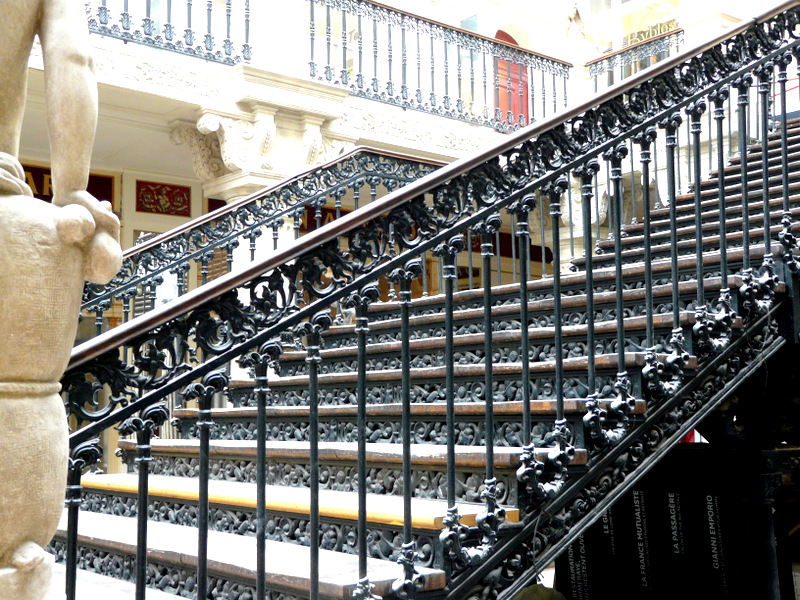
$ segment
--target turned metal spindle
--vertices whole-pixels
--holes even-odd
[[[373,18],[372,37],[373,61],[373,74],[371,90],[376,95],[379,91],[379,83],[378,74],[379,70],[378,65],[378,54],[379,50],[378,45],[378,23],[377,18]]]
[[[408,81],[408,68],[407,35],[407,20],[405,16],[403,16],[401,24],[401,97],[404,102],[407,102],[409,98]]]
[[[421,46],[419,29],[416,33],[416,52],[417,74],[417,87],[415,95],[415,98],[418,105],[422,105],[423,101],[422,84],[422,67]]]
[[[324,71],[325,75],[325,79],[329,82],[333,81],[332,53],[332,33],[331,10],[330,5],[326,5],[326,63]]]
[[[393,67],[393,58],[392,35],[392,23],[387,23],[387,41],[386,45],[387,59],[387,82],[386,93],[389,98],[394,98]]]
[[[690,130],[693,140],[692,151],[690,155],[692,158],[694,186],[695,230],[695,244],[697,299],[696,311],[705,308],[703,251],[702,207],[701,184],[701,157],[700,138],[702,131],[701,117],[706,110],[706,104],[703,98],[690,104],[686,109],[690,122]]]
[[[192,28],[192,0],[187,0],[187,26],[184,32],[184,40],[187,46],[192,47],[194,46],[194,32]]]
[[[446,38],[443,42],[443,60],[444,82],[444,87],[443,106],[446,111],[450,111],[451,107],[449,72],[449,44]]]
[[[468,289],[474,289],[473,264],[473,260],[472,249],[473,245],[472,236],[472,230],[467,230],[466,234],[468,253],[467,251],[468,271]]]
[[[517,245],[519,242],[519,238],[513,238],[512,236],[511,243],[512,273],[512,282],[516,284],[519,280],[517,277]],[[516,229],[517,225],[517,216],[513,213],[510,220],[511,222],[511,228],[513,232]]]
[[[82,443],[71,449],[68,462],[67,483],[65,497],[65,505],[67,513],[67,534],[65,554],[65,587],[66,600],[77,600],[76,589],[78,565],[78,529],[80,509],[82,502],[82,492],[81,479],[84,469],[93,468],[102,457],[103,453],[99,438],[95,438]]]
[[[500,85],[499,64],[499,60],[497,57],[493,57],[494,71],[494,118],[497,124],[500,124],[502,117],[502,112],[500,106]]]
[[[513,216],[516,217],[516,235],[519,241],[519,281],[520,325],[521,332],[520,343],[520,355],[522,372],[521,379],[521,386],[523,407],[522,440],[524,446],[529,446],[531,442],[531,421],[530,408],[531,404],[530,373],[530,344],[529,321],[528,292],[528,267],[530,260],[530,238],[529,213],[535,208],[536,202],[534,195],[527,195],[512,205]]]
[[[464,106],[462,88],[462,49],[460,45],[457,45],[456,49],[457,55],[457,87],[458,95],[456,105],[457,112],[460,114],[464,112]]]
[[[207,31],[204,39],[205,43],[205,47],[207,52],[212,52],[214,48],[214,39],[212,35],[212,20],[213,0],[208,0],[207,5]]]
[[[672,293],[673,331],[680,331],[680,315],[678,277],[677,228],[677,212],[676,199],[677,195],[676,180],[676,154],[678,142],[678,130],[682,121],[680,114],[675,112],[660,123],[660,127],[665,128],[667,192],[667,200],[669,204],[670,234],[671,271]]]
[[[436,65],[434,46],[434,39],[432,35],[430,38],[430,64],[431,84],[431,88],[429,98],[429,102],[431,107],[435,107],[437,103],[436,99],[435,88],[435,63]]]
[[[243,45],[242,54],[244,60],[248,62],[252,59],[252,49],[250,43],[250,0],[245,0],[245,41]]]
[[[474,115],[475,113],[475,53],[474,49],[470,49],[470,103],[468,109],[469,114]]]
[[[555,373],[556,415],[556,423],[565,423],[564,400],[563,353],[563,321],[561,291],[561,251],[560,228],[561,206],[560,201],[568,182],[562,177],[553,184],[547,186],[546,191],[550,198],[550,210],[552,233],[553,263],[553,295],[554,331]],[[565,446],[565,440],[560,437],[559,442],[561,451]]]
[[[544,202],[539,201],[539,213],[541,241],[540,252],[541,250],[541,278],[543,279],[547,277],[546,250],[545,214],[544,207]]]
[[[257,412],[256,429],[257,456],[256,473],[256,598],[266,598],[266,484],[267,480],[266,467],[266,433],[267,425],[266,414],[267,400],[269,391],[268,382],[268,363],[262,359],[257,361],[254,366],[256,407]]]
[[[749,250],[750,244],[748,163],[747,151],[748,139],[747,133],[749,121],[748,117],[749,91],[753,81],[753,76],[748,73],[735,80],[734,84],[738,91],[738,125],[740,165],[741,177],[743,249],[743,269],[750,269],[750,254]]]
[[[224,43],[224,49],[227,56],[231,56],[233,49],[233,43],[231,37],[232,15],[232,0],[226,0],[226,37]]]
[[[483,87],[483,115],[484,119],[489,119],[488,88],[488,83],[487,54],[484,50],[482,53]]]
[[[727,294],[729,290],[728,279],[727,248],[727,222],[725,172],[724,139],[725,102],[729,99],[729,93],[727,88],[720,88],[712,93],[709,97],[714,104],[713,118],[716,122],[718,186],[717,184],[718,200],[720,246],[721,294]]]
[[[628,152],[627,146],[623,143],[605,152],[604,157],[611,165],[611,175],[612,193],[609,200],[614,206],[612,225],[614,232],[614,250],[616,258],[622,256],[622,216],[621,205],[623,201],[622,168],[621,164]],[[624,299],[622,260],[618,258],[615,262],[615,304],[617,335],[617,341],[618,379],[627,377],[625,365]]]
[[[364,86],[363,51],[363,42],[362,15],[360,10],[357,16],[357,39],[358,67],[356,75],[356,86],[359,90],[363,90]]]
[[[781,125],[780,129],[781,141],[782,195],[782,209],[784,218],[790,218],[789,207],[789,171],[788,148],[787,100],[786,97],[787,69],[792,59],[791,53],[787,52],[775,58],[775,62],[778,67],[777,83],[779,87],[780,103]]]
[[[599,164],[595,158],[580,166],[574,171],[573,176],[580,179],[582,218],[582,226],[585,266],[585,281],[587,326],[588,394],[596,394],[596,382],[595,353],[596,353],[594,320],[595,320],[593,277],[593,255],[591,217],[591,204],[593,193],[593,183],[600,168]],[[599,222],[599,212],[597,218]],[[594,193],[596,196],[596,187]]]
[[[310,21],[309,25],[310,41],[310,59],[309,63],[310,71],[310,78],[316,78],[317,67],[316,69],[315,52],[315,1],[311,0],[309,3],[310,11]]]
[[[496,272],[497,286],[502,285],[503,278],[502,275],[502,267],[501,244],[501,234],[499,230],[495,234],[495,247],[497,248],[496,257]],[[513,247],[513,239],[511,244]]]
[[[527,124],[525,112],[525,88],[523,84],[524,75],[523,72],[523,64],[517,64],[518,76],[518,85],[519,107],[519,112],[517,115],[517,121],[520,126],[524,126]]]
[[[570,259],[575,259],[575,235],[573,213],[572,187],[570,184],[567,188],[568,199],[567,197],[568,204],[569,226]]]
[[[547,101],[546,90],[546,78],[545,71],[541,69],[541,88],[542,110],[542,118],[546,117],[547,113],[546,108]]]
[[[343,85],[347,86],[349,83],[349,75],[347,66],[348,44],[348,32],[346,18],[347,14],[345,10],[341,10],[341,26],[342,32],[341,36],[342,40],[342,67],[340,73],[340,80]]]
[[[769,129],[771,84],[775,65],[771,62],[766,62],[755,71],[759,81],[758,89],[760,116],[762,134],[761,152],[762,162],[761,166],[762,174],[762,195],[764,251],[763,264],[771,264],[773,257],[771,250],[770,211],[770,201],[769,190],[770,186],[769,167],[768,133]]]
[[[645,288],[646,348],[654,346],[654,326],[653,321],[654,313],[652,287],[653,287],[651,238],[650,197],[650,190],[649,181],[650,177],[651,147],[656,138],[656,130],[651,127],[635,137],[635,141],[640,146],[640,159],[642,170],[642,195],[644,244]]]
[[[638,222],[637,207],[635,195],[635,180],[634,145],[634,140],[630,138],[629,143],[630,171],[630,192],[632,216],[631,220],[631,224],[635,224]],[[643,180],[643,186],[647,184]]]
[[[514,125],[514,116],[512,108],[513,81],[512,80],[512,63],[509,61],[504,61],[506,66],[506,100],[507,104],[506,119],[506,124],[510,126]]]

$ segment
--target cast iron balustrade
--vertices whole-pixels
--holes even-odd
[[[611,52],[591,61],[587,65],[590,77],[594,79],[594,90],[597,92],[625,79],[646,68],[678,53],[683,44],[683,29],[676,29],[623,48],[615,52]]]
[[[514,45],[448,26],[365,0],[309,0],[310,74],[312,78],[347,87],[356,95],[387,103],[492,127],[502,131],[511,131],[550,116],[566,105],[570,64]]]
[[[213,265],[223,262],[223,272],[229,272],[233,266],[234,250],[239,246],[249,249],[249,260],[253,261],[259,248],[277,248],[280,226],[291,225],[296,239],[302,230],[320,227],[325,219],[341,217],[343,200],[347,200],[346,213],[432,171],[438,166],[387,152],[359,148],[326,164],[289,179],[266,191],[253,194],[159,236],[150,239],[126,251],[120,273],[107,285],[87,284],[84,290],[82,311],[94,315],[97,335],[102,331],[104,315],[116,304],[121,304],[122,322],[156,307],[162,297],[179,297],[196,286],[190,284],[190,273],[198,272],[201,285],[215,276]]]
[[[93,33],[176,52],[207,60],[231,65],[250,61],[252,57],[252,48],[250,44],[250,0],[226,0],[222,2],[211,0],[110,0],[88,0],[86,4],[89,30]]]
[[[790,1],[716,39],[664,62],[562,115],[513,133],[489,151],[454,162],[300,237],[296,242],[77,347],[62,383],[68,413],[83,425],[69,437],[76,454],[70,483],[69,526],[55,541],[56,553],[96,564],[97,534],[80,557],[74,551],[82,523],[94,515],[74,510],[91,479],[78,474],[95,456],[91,441],[111,426],[136,433],[137,441],[120,441],[120,449],[153,476],[198,472],[198,568],[170,565],[156,547],[146,551],[144,541],[168,509],[139,519],[137,588],[143,599],[147,572],[153,586],[177,580],[179,593],[257,597],[370,598],[512,598],[671,448],[798,333],[783,321],[791,292],[797,289],[800,180],[788,165],[800,140],[798,122],[788,123],[785,100],[787,72],[800,59],[800,5]],[[223,536],[210,516],[206,472],[255,482],[258,495],[249,546],[255,557],[239,553],[235,567],[223,567],[209,536]],[[164,445],[149,436],[164,419],[162,400],[173,394],[199,406],[179,408],[201,441]],[[268,526],[268,503],[282,500],[275,484],[302,491],[307,512],[288,519],[286,529]],[[252,371],[249,400],[228,411],[209,408],[213,395],[242,393],[228,366],[236,363]],[[511,248],[520,283],[493,286],[494,255],[507,254],[500,233],[518,238]],[[232,413],[245,414],[251,403],[258,417],[254,429],[238,429],[233,443],[210,438]],[[536,229],[550,234],[552,269],[546,277],[532,280]],[[459,270],[474,252],[483,289],[459,289]],[[278,566],[291,541],[306,546],[304,571]],[[371,501],[396,493],[403,501],[380,527]],[[434,530],[422,530],[415,502],[434,501],[439,512]],[[690,160],[691,193],[679,192],[681,131],[689,132],[682,156]],[[330,515],[326,492],[352,492],[349,512]],[[772,131],[768,98],[774,81],[780,91],[779,131]],[[419,280],[439,268],[440,293],[425,297]],[[714,141],[715,172],[704,176],[703,137]],[[728,163],[726,138],[730,127],[741,149]],[[353,312],[354,322],[335,324],[338,305]],[[738,115],[724,110],[731,87],[737,92]],[[761,99],[756,115],[749,109],[752,86]],[[643,186],[628,185],[630,160]],[[348,553],[359,556],[340,569],[330,567]],[[573,273],[561,268],[571,254]],[[198,451],[197,464],[182,455]]]

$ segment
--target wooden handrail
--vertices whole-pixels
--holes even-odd
[[[622,54],[650,43],[675,35],[683,33],[684,29],[680,28],[676,28],[669,31],[652,37],[637,43],[626,46],[616,51],[606,53],[599,57],[589,61],[584,65],[587,67],[605,60]]]
[[[383,8],[387,10],[433,24],[441,27],[468,35],[493,43],[540,57],[560,64],[570,68],[574,65],[565,60],[559,59],[553,57],[539,52],[524,48],[518,45],[480,34],[465,29],[450,25],[397,8],[371,0],[368,0],[370,4]]]
[[[240,270],[234,271],[186,294],[178,299],[106,332],[74,348],[68,369],[76,368],[92,359],[118,347],[123,343],[145,334],[156,327],[199,307],[210,299],[237,288],[259,276],[301,256],[306,252],[332,241],[359,226],[426,193],[531,139],[613,98],[623,94],[653,77],[666,72],[685,61],[752,27],[800,4],[800,0],[788,0],[757,17],[744,21],[733,29],[693,48],[653,65],[569,110],[505,136],[500,142],[475,155],[460,159],[388,195],[303,236],[290,246],[273,252],[267,257]]]
[[[363,152],[369,152],[382,156],[440,166],[448,163],[431,159],[423,159],[411,155],[364,145],[355,148],[348,152],[319,165],[309,167],[301,173],[288,177],[275,184],[229,203],[224,206],[182,224],[166,232],[157,235],[140,244],[128,248],[123,253],[123,260],[159,245],[164,242],[192,229],[216,220],[259,198],[301,179],[319,170],[328,168],[340,162]]]

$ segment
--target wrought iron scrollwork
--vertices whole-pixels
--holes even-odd
[[[698,355],[703,358],[720,353],[730,344],[733,333],[733,323],[737,316],[732,307],[732,301],[729,290],[721,290],[714,310],[709,313],[707,307],[701,305],[695,312],[695,323],[692,328],[693,340],[693,347]]]
[[[534,505],[539,505],[557,496],[561,491],[568,479],[568,465],[575,457],[575,448],[567,442],[568,432],[566,421],[557,421],[554,426],[553,436],[554,446],[547,449],[546,457],[544,462],[538,460],[534,446],[524,448],[520,458],[521,465],[517,471],[517,480],[525,486],[527,495]]]
[[[662,400],[670,398],[676,393],[683,383],[684,369],[690,357],[684,348],[685,342],[682,331],[678,329],[673,331],[669,343],[671,350],[663,362],[659,361],[656,351],[652,348],[647,350],[644,359],[645,365],[642,369],[642,377],[645,382],[650,398],[657,400]]]
[[[765,258],[761,267],[756,271],[752,269],[744,269],[740,275],[742,283],[739,289],[739,305],[741,314],[746,320],[751,321],[768,313],[774,304],[775,296],[775,289],[778,283],[779,279],[774,270],[774,257]]]

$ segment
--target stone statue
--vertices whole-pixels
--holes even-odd
[[[0,599],[39,600],[48,594],[52,557],[43,550],[53,536],[63,509],[68,453],[67,425],[58,383],[67,364],[76,332],[84,280],[106,284],[120,269],[119,223],[108,202],[100,202],[86,192],[97,117],[97,90],[89,48],[83,3],[75,0],[0,0],[0,238],[0,483]],[[46,96],[54,192],[53,205],[33,198],[17,158],[27,85],[28,58],[37,33],[44,52]]]

